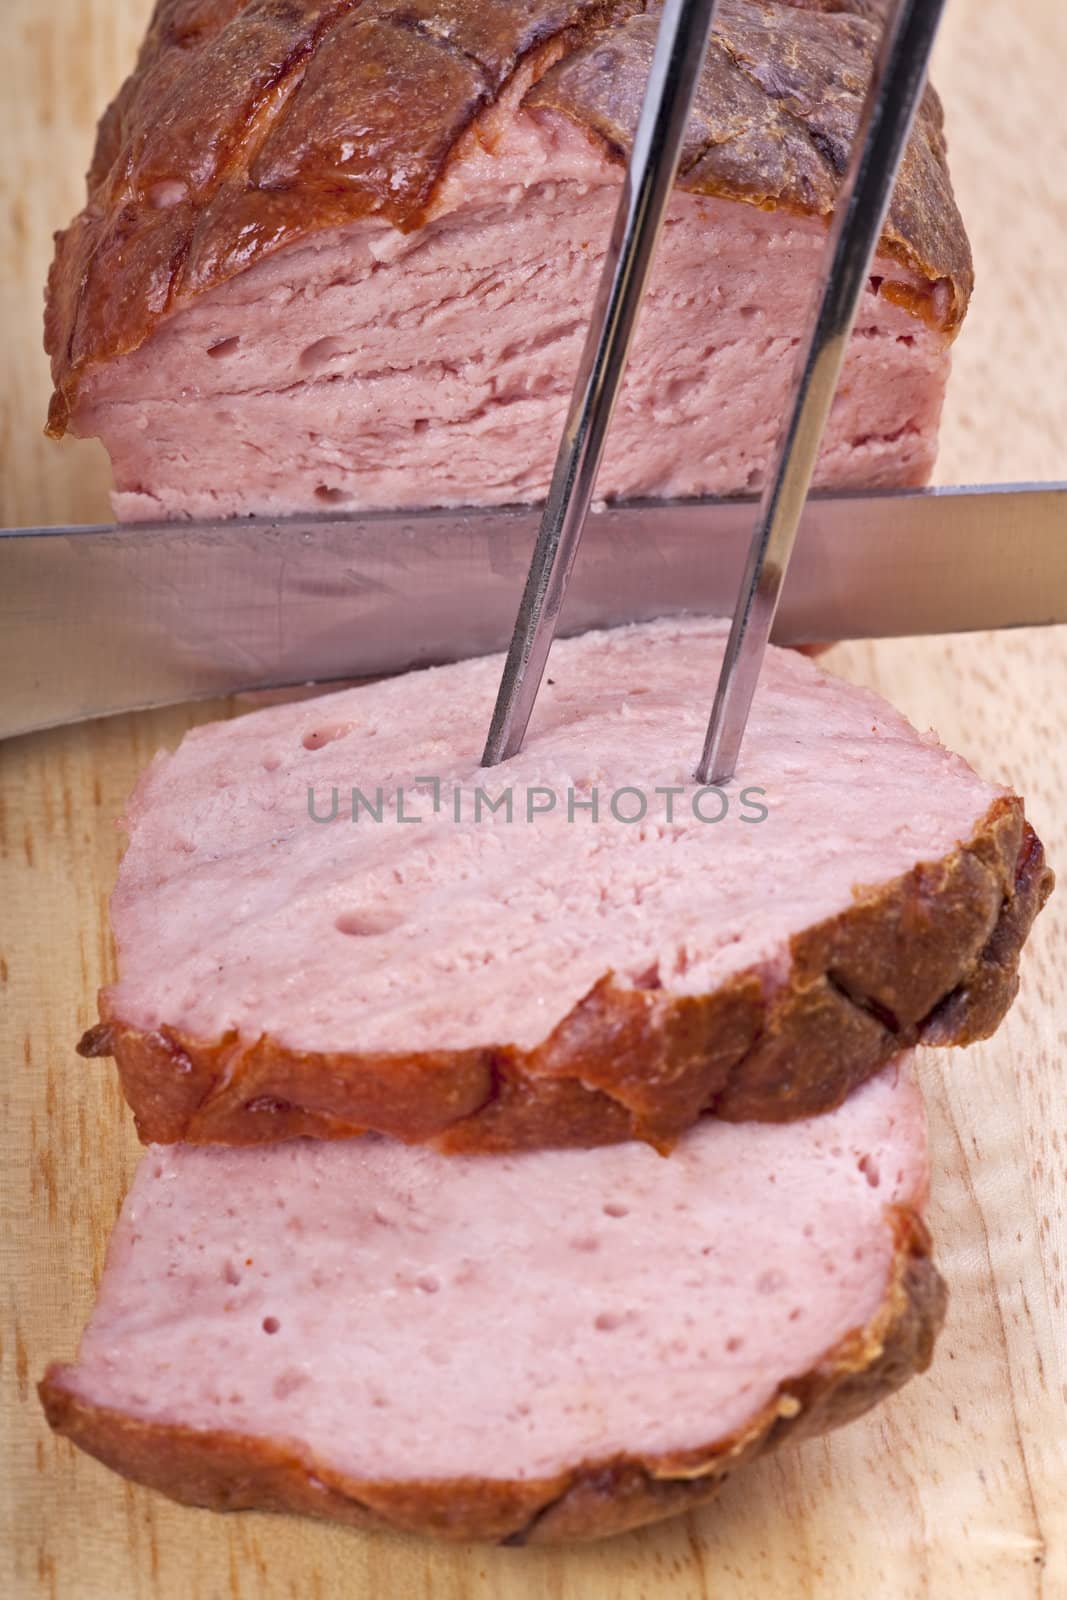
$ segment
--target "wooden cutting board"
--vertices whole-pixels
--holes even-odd
[[[219,704],[123,718],[18,740],[2,747],[0,1022],[4,1043],[3,1328],[3,1595],[84,1600],[306,1600],[639,1600],[825,1600],[1058,1599],[1067,1594],[1067,1381],[1063,1251],[1067,1180],[1065,894],[1044,913],[1025,957],[1021,998],[995,1041],[965,1053],[927,1055],[923,1063],[936,1169],[931,1221],[953,1300],[932,1372],[857,1426],[760,1464],[728,1485],[716,1508],[600,1547],[559,1552],[435,1547],[252,1514],[227,1518],[181,1508],[121,1480],[47,1432],[33,1390],[47,1358],[71,1355],[138,1150],[110,1066],[79,1063],[71,1044],[94,1016],[93,992],[113,971],[104,908],[120,849],[113,821],[140,766],[197,721],[241,709]],[[1062,289],[1067,245],[1067,15],[1059,0],[952,0],[937,75],[948,106],[955,178],[975,246],[980,284],[958,351],[939,470],[942,481],[1067,476],[1067,326]],[[78,208],[94,119],[133,59],[149,0],[3,0],[7,90],[0,111],[0,311],[7,378],[0,404],[0,523],[87,521],[106,516],[106,468],[94,444],[47,444],[38,433],[48,390],[38,319],[51,232]],[[837,671],[878,688],[984,770],[1021,788],[1054,863],[1067,864],[1067,630],[840,648],[830,658]]]

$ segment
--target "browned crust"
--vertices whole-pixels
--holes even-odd
[[[621,161],[635,124],[656,20],[635,0],[158,0],[135,70],[102,118],[88,181],[88,204],[57,242],[48,290],[44,335],[55,382],[48,431],[64,433],[85,371],[139,347],[163,317],[280,248],[315,232],[377,213],[405,231],[423,225],[462,136],[495,103],[519,66],[529,63],[545,73],[525,96],[529,106],[576,121]],[[825,216],[832,208],[875,44],[880,0],[723,0],[680,182],[689,191]],[[927,93],[896,190],[882,245],[922,281],[883,284],[882,291],[951,333],[963,317],[972,284],[971,257],[949,182],[939,102]]]
[[[824,217],[830,216],[853,141],[880,31],[880,0],[722,0],[682,154],[681,187],[693,192]],[[974,281],[970,250],[955,203],[947,166],[942,108],[936,94],[928,88],[900,171],[880,247],[919,278],[919,285],[885,281],[882,294],[951,333],[963,319]],[[576,47],[527,94],[525,104],[562,113],[591,131],[621,161],[629,151],[655,43],[659,13],[641,9]]]
[[[52,1363],[38,1389],[50,1426],[119,1473],[188,1504],[219,1510],[256,1509],[299,1513],[366,1528],[385,1528],[446,1538],[518,1543],[564,1542],[602,1537],[688,1510],[710,1499],[737,1467],[786,1441],[823,1433],[854,1418],[928,1366],[945,1311],[946,1289],[930,1258],[927,1231],[914,1213],[898,1208],[891,1219],[897,1242],[886,1298],[870,1325],[844,1338],[815,1369],[783,1382],[774,1398],[742,1432],[672,1456],[623,1455],[579,1464],[550,1478],[522,1481],[465,1479],[374,1482],[350,1479],[316,1460],[297,1445],[222,1431],[198,1431],[179,1425],[152,1423],[78,1399],[71,1386],[72,1367]]]
[[[895,1054],[914,1043],[964,1044],[989,1036],[1016,995],[1020,950],[1054,880],[1018,797],[995,800],[967,844],[894,880],[858,891],[847,910],[793,937],[789,978],[769,994],[755,971],[740,972],[711,994],[679,997],[666,990],[623,987],[607,972],[541,1044],[527,1051],[512,1045],[410,1054],[301,1053],[271,1038],[194,1040],[171,1028],[148,1034],[124,1023],[101,993],[102,1024],[86,1033],[78,1048],[84,1056],[113,1054],[142,1140],[239,1144],[306,1135],[335,1138],[370,1130],[447,1149],[497,1151],[548,1145],[593,1145],[639,1136],[664,1149],[704,1112],[734,1119],[786,1120],[830,1109]]]

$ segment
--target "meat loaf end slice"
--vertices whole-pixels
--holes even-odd
[[[597,1537],[686,1509],[712,1496],[727,1473],[786,1438],[825,1430],[857,1414],[927,1365],[945,1300],[920,1217],[928,1184],[925,1132],[919,1096],[900,1060],[828,1116],[790,1125],[702,1123],[665,1159],[634,1142],[605,1149],[448,1158],[386,1140],[302,1141],[245,1151],[157,1146],[145,1155],[113,1236],[96,1307],[74,1365],[50,1367],[40,1390],[51,1425],[118,1471],[189,1503],[221,1509],[266,1508],[463,1539],[550,1540]]]
[[[544,495],[652,52],[659,11],[628,0],[416,0],[334,0],[159,0],[136,69],[102,122],[85,210],[58,239],[45,327],[56,386],[50,426],[101,437],[112,456],[120,518],[527,501]],[[765,474],[879,29],[868,4],[722,0],[662,246],[598,485],[605,496],[686,495],[751,491]],[[948,178],[940,105],[925,95],[865,296],[815,477],[821,487],[922,483],[931,468],[952,340],[971,294],[971,258]]]
[[[127,807],[128,846],[112,901],[120,980],[101,994],[101,1024],[82,1041],[83,1054],[113,1053],[144,1139],[234,1142],[374,1130],[457,1149],[603,1142],[637,1135],[665,1145],[699,1115],[789,1118],[828,1108],[912,1040],[959,1044],[991,1032],[1016,991],[1019,947],[1052,881],[1017,798],[988,783],[871,693],[836,680],[791,651],[768,653],[737,777],[728,793],[698,792],[691,778],[726,626],[697,620],[627,628],[557,643],[523,753],[488,773],[478,763],[501,664],[497,657],[464,662],[198,729],[150,767]]]

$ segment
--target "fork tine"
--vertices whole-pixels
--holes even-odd
[[[659,28],[644,100],[549,491],[495,705],[481,764],[492,767],[521,748],[559,618],[569,576],[576,556],[639,311],[677,169],[690,108],[702,68],[717,0],[667,0]]]
[[[733,776],[794,541],[858,306],[891,197],[893,184],[923,91],[928,63],[945,0],[895,0],[884,31],[824,255],[825,271],[810,338],[797,363],[791,405],[778,442],[775,465],[762,496],[696,777],[701,784],[721,784]]]

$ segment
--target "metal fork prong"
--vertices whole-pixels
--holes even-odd
[[[923,91],[929,58],[945,0],[897,0],[887,20],[824,255],[825,268],[810,337],[798,360],[790,406],[777,444],[775,464],[763,493],[696,777],[701,784],[721,784],[733,777],[786,571],[857,310],[890,201],[893,184]]]
[[[544,672],[591,499],[636,322],[677,170],[690,109],[704,60],[717,0],[667,0],[659,28],[642,108],[539,531],[502,676],[482,761],[488,767],[516,753],[521,747]]]

